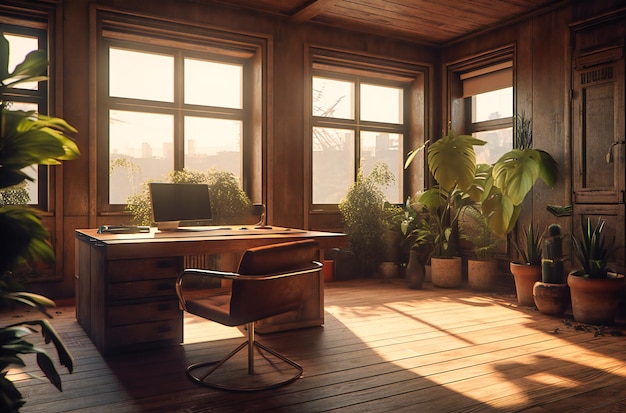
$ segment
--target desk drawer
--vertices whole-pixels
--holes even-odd
[[[176,257],[164,257],[166,258],[146,259],[136,259],[109,261],[107,273],[109,282],[119,282],[157,279],[173,277],[177,277],[182,270],[179,266]]]
[[[144,343],[153,343],[165,340],[171,340],[179,343],[182,342],[182,317],[177,319],[158,321],[147,323],[108,328],[107,348],[112,349]]]
[[[176,300],[163,301],[150,303],[110,306],[107,308],[107,314],[108,326],[115,327],[133,324],[176,319],[183,317]]]
[[[152,298],[157,297],[176,297],[175,287],[176,279],[174,278],[170,278],[167,279],[127,282],[113,283],[108,285],[108,297],[109,301],[115,301]]]

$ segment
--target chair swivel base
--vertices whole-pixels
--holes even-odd
[[[250,342],[246,341],[239,346],[220,361],[203,362],[190,365],[187,369],[187,374],[192,380],[201,385],[222,390],[237,391],[255,391],[266,390],[279,387],[290,383],[301,377],[303,373],[303,369],[300,365],[262,344],[255,341]],[[259,379],[259,375],[254,372],[254,363],[253,358],[254,348],[269,362],[269,360],[260,350],[270,354],[290,366],[295,370],[295,374],[291,375],[284,379],[261,384],[251,383],[249,386],[244,383]],[[218,382],[220,374],[215,372],[237,353],[250,345],[249,352],[247,376],[231,377],[230,381],[240,383],[237,385]],[[207,371],[203,368],[210,367]],[[281,376],[286,376],[281,373]]]

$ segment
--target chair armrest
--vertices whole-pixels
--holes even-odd
[[[321,270],[323,266],[322,262],[313,261],[310,266],[285,272],[271,274],[253,275],[243,275],[231,272],[227,272],[201,269],[187,269],[178,276],[176,283],[176,292],[178,296],[180,304],[183,310],[186,310],[186,302],[183,293],[183,284],[185,276],[189,275],[207,277],[228,280],[253,281],[255,282],[264,281],[317,272]]]
[[[246,275],[236,274],[235,279],[247,281],[263,281],[276,279],[305,274],[321,271],[323,264],[317,261],[313,261],[309,267],[305,267],[298,269],[285,272],[269,274],[251,275]]]
[[[226,272],[213,270],[199,269],[186,269],[178,276],[176,282],[175,286],[177,295],[179,299],[179,302],[183,310],[186,310],[186,303],[183,292],[183,288],[184,278],[187,276],[196,276],[219,279],[233,279],[237,278],[237,274],[230,272]]]

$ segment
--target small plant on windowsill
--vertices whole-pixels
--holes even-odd
[[[8,90],[22,83],[46,80],[40,75],[48,68],[44,50],[29,53],[23,62],[17,65],[13,71],[9,72],[9,43],[0,32],[0,92],[1,106],[0,137],[0,189],[14,188],[30,178],[21,170],[33,164],[54,165],[80,156],[75,142],[66,135],[76,131],[62,119],[42,115],[35,112],[12,110],[7,99]],[[50,318],[45,308],[54,307],[54,302],[43,296],[23,291],[13,272],[20,266],[37,261],[54,262],[54,252],[49,241],[49,233],[43,225],[37,211],[25,205],[6,205],[0,208],[0,301],[0,308],[4,309],[10,305],[16,304],[32,306]],[[18,412],[25,402],[21,394],[7,375],[9,366],[25,366],[23,354],[35,354],[38,365],[49,381],[62,391],[61,379],[52,360],[44,350],[27,341],[26,337],[39,329],[47,344],[53,342],[59,357],[59,362],[72,372],[74,361],[50,323],[45,319],[17,323],[0,327],[0,412]]]
[[[252,204],[245,192],[240,188],[236,178],[232,173],[218,170],[213,168],[206,172],[186,170],[171,172],[165,180],[174,183],[205,183],[209,185],[209,192],[211,203],[212,225],[237,224],[243,223],[242,219],[252,214]],[[137,225],[153,225],[148,185],[147,181],[141,193],[130,196],[127,201],[127,210],[131,212],[133,223]]]

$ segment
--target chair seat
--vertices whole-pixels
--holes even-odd
[[[248,322],[251,320],[245,320],[243,321],[236,319],[230,315],[230,308],[231,294],[220,294],[220,295],[202,297],[186,301],[187,312],[211,320],[213,320],[221,324],[229,326],[238,326]]]

